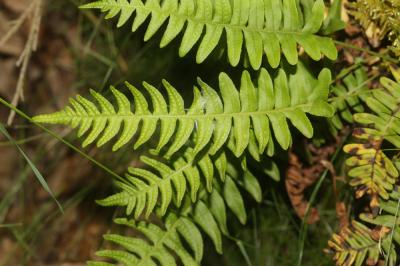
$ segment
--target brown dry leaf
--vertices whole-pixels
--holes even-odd
[[[319,176],[312,175],[304,173],[303,167],[300,163],[298,158],[293,152],[289,152],[289,166],[287,170],[286,175],[285,183],[287,192],[292,205],[300,219],[304,219],[308,208],[309,204],[305,197],[304,193],[306,188],[310,186],[316,181]],[[318,210],[314,207],[312,207],[309,212],[307,223],[312,224],[319,220],[319,215]]]
[[[309,204],[304,194],[306,189],[317,181],[321,174],[329,164],[328,158],[335,152],[337,143],[339,139],[333,144],[321,147],[316,147],[309,143],[308,148],[312,155],[311,162],[311,166],[307,167],[304,167],[295,153],[289,151],[289,165],[286,174],[285,185],[290,200],[298,216],[302,219],[305,217]],[[310,211],[308,218],[307,223],[311,224],[317,222],[319,219],[319,214],[317,209],[313,207]],[[333,166],[331,166],[331,171],[334,171]]]

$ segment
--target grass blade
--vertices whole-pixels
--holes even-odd
[[[32,170],[39,182],[42,186],[44,190],[48,193],[55,202],[57,205],[61,213],[64,213],[63,209],[61,205],[55,197],[53,193],[48,185],[46,181],[35,165],[29,158],[16,141],[11,137],[4,126],[4,124],[0,122],[0,131],[12,144],[16,146],[16,147],[20,153],[24,158]]]

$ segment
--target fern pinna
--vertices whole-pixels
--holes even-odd
[[[358,113],[354,115],[354,120],[366,127],[355,129],[353,135],[360,143],[349,144],[344,147],[344,151],[352,156],[345,161],[349,168],[348,175],[350,179],[349,185],[356,187],[356,199],[368,195],[370,204],[370,213],[361,214],[360,219],[368,223],[378,225],[373,231],[355,221],[339,235],[335,235],[329,243],[330,251],[334,253],[334,258],[338,265],[363,265],[364,261],[369,265],[376,265],[383,255],[383,259],[390,265],[396,265],[397,261],[396,248],[393,240],[400,244],[399,225],[398,221],[400,206],[400,199],[397,185],[399,181],[399,171],[382,147],[384,140],[393,145],[396,149],[400,148],[400,77],[397,73],[393,72],[397,82],[386,78],[381,79],[382,88],[373,90],[370,96],[365,99],[366,104],[375,113]]]
[[[333,107],[327,103],[330,80],[330,72],[326,69],[321,72],[317,80],[313,78],[309,72],[303,66],[299,65],[294,73],[287,75],[283,69],[279,69],[272,78],[265,69],[261,70],[256,88],[247,71],[243,72],[239,92],[229,77],[223,73],[219,76],[220,97],[215,90],[199,79],[200,92],[198,88],[194,87],[194,100],[189,109],[185,111],[183,99],[167,81],[162,82],[168,94],[169,107],[160,91],[145,82],[144,86],[152,100],[152,108],[150,112],[147,100],[142,93],[130,84],[126,84],[133,96],[135,111],[131,110],[131,106],[127,97],[116,89],[111,88],[118,106],[118,112],[109,101],[95,91],[91,92],[101,108],[100,110],[93,102],[80,96],[70,100],[71,107],[67,106],[64,110],[48,115],[41,115],[34,118],[35,122],[65,124],[69,124],[73,127],[79,126],[78,137],[90,131],[84,141],[83,146],[90,144],[98,138],[97,145],[101,146],[115,137],[123,126],[122,132],[112,150],[117,150],[132,139],[138,130],[140,133],[133,148],[137,148],[148,141],[155,134],[158,122],[160,121],[160,137],[156,150],[159,151],[171,141],[166,152],[167,157],[171,156],[186,144],[193,132],[197,133],[193,139],[195,155],[210,143],[210,153],[214,154],[228,141],[228,146],[237,157],[243,154],[246,148],[252,146],[257,147],[257,153],[262,154],[268,145],[272,146],[272,134],[283,149],[287,149],[291,143],[291,135],[288,124],[287,119],[302,133],[309,138],[313,136],[313,128],[306,114],[329,117],[333,115]]]
[[[231,65],[236,66],[240,60],[244,42],[250,64],[255,69],[260,69],[264,53],[270,65],[275,68],[279,65],[281,58],[281,51],[289,63],[293,65],[298,63],[298,54],[297,45],[299,44],[312,59],[319,60],[323,54],[333,60],[337,58],[337,51],[331,38],[317,35],[324,21],[324,0],[308,0],[304,1],[290,0],[220,0],[216,1],[208,0],[170,0],[166,1],[158,0],[100,0],[81,6],[81,8],[98,8],[103,12],[107,12],[106,18],[111,18],[120,14],[117,26],[122,26],[133,16],[132,31],[136,31],[145,21],[147,17],[151,16],[144,38],[147,42],[168,19],[167,26],[159,46],[164,47],[184,31],[179,51],[179,56],[185,56],[198,41],[200,43],[197,53],[196,60],[199,64],[204,61],[216,47],[225,31],[226,35],[228,59]]]

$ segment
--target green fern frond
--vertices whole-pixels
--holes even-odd
[[[158,159],[142,156],[141,160],[146,166],[151,168],[152,171],[141,168],[129,168],[126,177],[127,182],[116,181],[116,185],[123,191],[96,202],[103,206],[126,206],[126,215],[130,215],[133,211],[136,219],[144,212],[147,218],[154,210],[159,201],[160,207],[161,215],[165,214],[173,199],[177,207],[181,206],[182,201],[187,192],[189,186],[190,188],[190,195],[192,202],[195,202],[200,188],[201,176],[204,177],[205,188],[210,192],[212,189],[214,176],[218,173],[221,180],[225,180],[225,175],[227,164],[225,152],[211,157],[207,153],[199,160],[194,161],[193,151],[189,149],[184,156],[174,160],[172,167],[162,162]]]
[[[246,216],[243,203],[236,183],[243,187],[258,203],[261,199],[261,189],[256,177],[248,170],[235,169],[232,163],[228,163],[225,153],[222,152],[217,155],[213,156],[206,154],[199,159],[195,159],[191,149],[188,149],[184,156],[174,159],[172,163],[167,164],[161,162],[162,158],[153,158],[142,156],[141,160],[147,168],[152,168],[147,170],[142,168],[129,168],[126,178],[127,182],[115,181],[121,191],[102,200],[96,202],[103,206],[122,206],[126,207],[126,214],[129,215],[133,214],[136,219],[143,214],[148,218],[158,205],[159,214],[163,217],[172,201],[176,207],[181,207],[185,196],[189,194],[188,187],[190,187],[190,196],[191,202],[196,202],[203,186],[208,193],[213,192],[211,197],[215,200],[222,197],[214,194],[215,190],[221,191],[228,205],[243,224],[246,220]],[[217,174],[220,181],[225,183],[221,185],[214,179]],[[200,181],[203,176],[203,182]],[[217,188],[213,189],[216,184]]]
[[[293,65],[298,63],[298,53],[297,44],[301,45],[306,53],[314,60],[319,60],[322,54],[333,60],[337,58],[337,51],[331,38],[317,35],[324,20],[324,0],[310,1],[284,0],[221,0],[217,1],[207,0],[170,0],[166,1],[156,0],[100,0],[80,6],[83,8],[96,8],[108,13],[106,18],[111,18],[120,14],[117,26],[121,27],[133,16],[132,31],[136,31],[145,21],[150,16],[149,23],[144,37],[145,41],[149,40],[159,29],[168,20],[166,29],[160,44],[162,48],[175,39],[180,32],[184,32],[179,51],[181,57],[186,55],[196,43],[200,43],[197,53],[196,60],[199,64],[205,60],[219,43],[225,30],[226,35],[229,64],[236,66],[240,60],[243,45],[245,44],[251,66],[255,69],[260,69],[264,53],[273,69],[278,66],[281,59],[281,50],[288,62]]]
[[[234,165],[230,165],[225,182],[223,183],[214,179],[214,188],[211,193],[207,192],[201,188],[199,194],[199,199],[196,203],[192,204],[189,197],[185,197],[184,202],[179,210],[178,217],[170,211],[165,220],[165,227],[164,229],[157,225],[141,222],[137,226],[135,221],[124,219],[117,219],[116,222],[134,228],[143,234],[148,241],[135,237],[128,237],[120,235],[106,235],[104,239],[114,242],[127,250],[112,250],[98,251],[97,255],[113,259],[125,265],[159,265],[154,263],[156,262],[162,265],[176,265],[176,261],[170,258],[174,252],[184,265],[200,264],[203,252],[203,241],[200,230],[208,236],[214,244],[215,248],[218,253],[222,253],[222,235],[229,235],[227,223],[227,219],[228,215],[227,210],[231,210],[241,223],[245,223],[247,218],[243,197],[237,185],[239,175],[249,180],[252,185],[240,184],[246,190],[257,200],[259,196],[253,191],[261,191],[260,186],[257,180],[251,173],[247,171],[243,174],[233,169]],[[96,266],[106,265],[103,262],[89,262],[89,265]],[[183,244],[180,239],[183,239],[188,245]],[[191,250],[187,250],[186,246],[189,246]]]
[[[400,147],[400,80],[396,81],[383,77],[380,81],[383,88],[380,90],[374,90],[371,96],[366,99],[366,105],[376,114],[366,113],[359,113],[354,115],[354,120],[358,123],[374,128],[376,130],[373,135],[388,141],[398,148]]]
[[[349,74],[342,80],[344,84],[340,84],[332,86],[331,93],[329,100],[336,111],[335,115],[330,119],[331,122],[335,129],[339,129],[343,128],[343,124],[342,120],[348,123],[353,123],[353,113],[359,113],[364,112],[364,107],[362,104],[371,92],[368,87],[368,79],[367,74],[364,68],[360,67],[351,74]]]
[[[198,82],[202,92],[194,87],[194,99],[190,108],[186,112],[182,98],[178,93],[168,82],[162,81],[168,94],[169,106],[160,92],[148,83],[143,83],[151,99],[152,111],[149,110],[149,104],[143,94],[130,84],[126,84],[133,96],[135,110],[132,111],[128,98],[118,90],[111,88],[118,105],[118,112],[110,102],[98,93],[91,91],[93,96],[99,104],[100,109],[91,101],[80,96],[70,100],[70,105],[63,110],[52,114],[35,116],[34,121],[42,123],[68,124],[75,128],[79,126],[78,137],[90,131],[83,143],[83,147],[97,140],[97,145],[100,146],[108,142],[118,134],[123,126],[122,132],[113,147],[114,151],[120,148],[132,139],[136,133],[141,131],[134,145],[135,149],[148,141],[155,134],[158,123],[160,122],[160,138],[156,150],[159,151],[170,142],[169,147],[165,154],[168,158],[186,144],[194,131],[194,154],[198,153],[205,147],[210,144],[210,153],[215,155],[228,140],[228,145],[237,157],[241,156],[248,146],[261,155],[271,141],[273,132],[276,140],[283,149],[288,149],[291,143],[291,135],[287,119],[303,134],[309,138],[313,136],[313,128],[306,114],[329,117],[333,114],[333,109],[327,101],[331,76],[329,70],[325,69],[318,75],[318,80],[314,79],[305,67],[299,64],[295,72],[288,75],[282,68],[272,78],[265,69],[261,70],[256,87],[247,71],[243,72],[239,92],[233,82],[225,73],[220,74],[219,79],[220,95],[211,87],[199,79]]]
[[[353,265],[357,266],[368,265],[377,265],[382,250],[394,257],[396,257],[395,249],[391,244],[390,238],[387,234],[379,240],[372,237],[373,235],[372,230],[357,221],[353,220],[349,226],[343,228],[339,234],[334,234],[328,243],[329,249],[325,251],[335,254],[333,258],[336,262],[336,265],[346,265],[350,266]],[[388,264],[393,266],[396,264]]]
[[[125,265],[131,265],[140,266],[162,265],[169,266],[177,265],[176,257],[185,265],[190,266],[195,265],[199,265],[203,255],[203,239],[197,227],[191,220],[184,217],[178,217],[170,213],[167,218],[165,224],[165,230],[157,225],[150,223],[141,222],[136,225],[135,223],[126,219],[117,219],[116,222],[133,228],[144,236],[143,238],[124,236],[116,234],[110,234],[104,235],[104,239],[114,243],[124,248],[126,250],[106,250],[98,251],[96,255],[114,260]],[[104,265],[104,262],[96,262],[92,261],[87,265],[96,266]]]

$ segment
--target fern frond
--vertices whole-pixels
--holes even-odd
[[[150,223],[141,222],[136,225],[135,222],[124,219],[117,219],[116,222],[131,227],[142,234],[144,238],[123,236],[118,234],[108,234],[104,235],[104,239],[114,243],[124,248],[126,250],[106,250],[98,251],[96,255],[102,257],[112,259],[124,265],[135,265],[140,266],[161,265],[170,266],[177,265],[176,257],[185,265],[189,266],[194,265],[199,265],[203,255],[203,239],[197,227],[191,220],[184,217],[178,217],[170,213],[167,218],[165,224],[165,230],[157,225]],[[88,265],[95,266],[105,265],[102,262],[89,262]]]
[[[376,130],[372,134],[372,135],[388,141],[398,148],[400,147],[400,80],[396,81],[383,77],[380,81],[383,88],[380,90],[374,90],[371,96],[366,99],[366,105],[376,114],[366,113],[359,113],[354,115],[354,120],[359,123],[371,127]]]
[[[103,206],[126,206],[126,215],[131,215],[132,211],[136,219],[144,213],[146,218],[152,213],[158,202],[160,203],[161,216],[165,214],[173,199],[177,207],[181,206],[182,201],[187,192],[189,186],[190,188],[190,195],[192,202],[195,202],[200,188],[201,178],[203,176],[206,189],[210,192],[212,190],[213,180],[217,171],[221,180],[225,180],[225,175],[227,164],[225,153],[220,153],[216,156],[210,157],[207,153],[199,160],[195,160],[191,148],[184,155],[174,161],[172,166],[164,163],[159,160],[144,156],[141,157],[141,161],[148,167],[150,167],[152,171],[141,168],[129,168],[126,177],[127,182],[116,181],[117,185],[122,191],[97,202],[97,203]]]
[[[386,78],[381,78],[381,84],[385,87],[381,90],[376,90],[372,91],[372,95],[365,100],[366,104],[375,114],[369,113],[359,113],[354,115],[354,120],[369,127],[363,128],[359,128],[354,131],[353,136],[365,143],[349,144],[344,147],[344,151],[352,155],[345,163],[351,168],[348,174],[351,178],[350,185],[358,187],[356,194],[357,198],[361,197],[365,194],[369,194],[372,198],[370,205],[375,211],[379,205],[378,200],[379,196],[386,200],[389,200],[389,195],[400,174],[390,159],[385,155],[381,149],[383,139],[391,142],[395,147],[400,148],[400,84]]]
[[[353,113],[359,113],[364,112],[364,107],[362,104],[371,92],[367,86],[368,80],[367,74],[364,68],[360,67],[352,73],[348,75],[342,80],[344,84],[339,84],[332,86],[331,93],[329,100],[336,111],[335,115],[330,119],[330,120],[335,129],[341,129],[343,126],[343,120],[348,123],[353,123]]]
[[[353,221],[351,228],[346,228],[338,235],[334,235],[329,243],[330,248],[330,252],[335,253],[335,259],[338,265],[363,265],[364,260],[367,258],[367,265],[376,265],[382,254],[386,261],[386,265],[396,265],[397,260],[396,245],[400,245],[400,195],[399,188],[397,185],[390,194],[390,199],[379,199],[379,205],[381,209],[378,215],[374,215],[370,213],[364,213],[359,216],[362,221],[377,226],[372,230],[359,222]]]
[[[70,105],[63,110],[52,114],[35,116],[34,121],[42,123],[68,124],[75,128],[79,126],[78,136],[80,137],[89,132],[83,143],[83,147],[97,140],[97,145],[100,146],[108,142],[113,138],[124,128],[113,148],[114,152],[132,139],[136,133],[141,131],[134,145],[135,149],[148,141],[155,134],[158,123],[160,122],[160,139],[156,150],[159,151],[170,142],[166,157],[171,156],[186,144],[194,131],[194,154],[198,153],[205,147],[210,144],[211,155],[217,153],[228,140],[228,146],[238,158],[248,147],[262,154],[271,141],[273,132],[276,140],[283,149],[288,149],[291,143],[291,135],[287,119],[302,133],[309,138],[313,136],[313,128],[306,114],[329,117],[333,114],[333,109],[327,102],[328,91],[331,77],[329,70],[325,69],[318,75],[318,80],[314,79],[305,67],[299,64],[294,73],[288,75],[282,68],[272,78],[265,69],[262,69],[258,79],[258,87],[256,87],[247,71],[243,72],[239,92],[233,82],[225,73],[220,74],[219,79],[220,95],[211,87],[199,79],[198,82],[202,92],[194,87],[194,100],[190,108],[186,112],[182,98],[178,93],[168,82],[162,81],[168,94],[169,106],[160,92],[148,83],[143,83],[151,99],[152,111],[149,110],[149,104],[143,94],[130,84],[126,84],[133,96],[135,110],[132,111],[128,98],[119,91],[111,87],[118,106],[118,112],[107,99],[92,90],[91,93],[99,105],[100,109],[91,101],[78,95],[75,99],[70,100]]]
[[[331,38],[317,35],[324,20],[324,0],[309,1],[284,0],[221,0],[217,1],[207,0],[170,0],[166,1],[156,0],[100,0],[80,6],[82,8],[99,9],[103,12],[107,12],[106,18],[111,18],[120,14],[117,26],[121,27],[133,16],[132,32],[136,31],[145,21],[150,16],[149,23],[144,37],[145,41],[149,40],[159,29],[168,20],[166,29],[160,44],[162,48],[175,39],[180,32],[184,32],[178,55],[183,57],[192,49],[195,44],[199,43],[196,59],[198,63],[204,62],[220,41],[224,31],[226,34],[229,64],[236,66],[240,60],[243,45],[245,44],[251,66],[255,69],[260,69],[264,53],[273,69],[278,66],[281,59],[281,50],[290,64],[297,64],[299,52],[296,45],[300,44],[312,59],[319,60],[322,54],[333,60],[337,58],[337,51]]]
[[[358,222],[353,221],[350,227],[343,228],[339,235],[335,234],[329,242],[330,252],[334,253],[334,258],[338,265],[364,265],[364,261],[368,265],[376,265],[383,256],[387,265],[396,265],[397,261],[395,242],[400,245],[400,193],[397,184],[400,174],[394,163],[384,152],[382,145],[385,140],[393,144],[396,148],[400,148],[400,77],[397,73],[393,72],[396,82],[387,78],[381,78],[381,84],[384,88],[372,90],[367,98],[363,99],[373,113],[359,113],[354,115],[354,120],[366,127],[354,129],[353,135],[360,143],[349,144],[344,147],[344,151],[352,155],[346,162],[350,169],[348,173],[351,185],[356,187],[356,197],[358,198],[368,193],[371,197],[370,206],[372,211],[360,215],[361,220],[376,226],[373,230]]]
[[[350,225],[342,229],[339,234],[334,234],[328,243],[329,249],[325,251],[335,254],[333,258],[336,262],[336,265],[353,265],[357,266],[368,265],[377,265],[380,258],[381,250],[391,254],[395,259],[396,255],[395,250],[391,243],[390,238],[386,232],[382,232],[381,238],[373,238],[374,234],[371,229],[360,223],[354,220],[353,220]],[[391,266],[395,264],[387,264]]]
[[[114,234],[110,235],[105,235],[105,239],[113,242],[123,247],[127,251],[117,250],[107,250],[96,252],[97,255],[113,259],[126,265],[159,265],[176,265],[176,261],[171,253],[175,253],[184,265],[198,265],[202,259],[203,249],[203,240],[200,233],[200,229],[211,239],[218,253],[222,253],[222,234],[229,235],[227,224],[227,211],[229,208],[241,223],[245,223],[247,217],[243,197],[237,185],[239,172],[233,170],[234,166],[230,165],[224,184],[214,179],[214,189],[210,194],[203,189],[199,192],[199,200],[193,204],[185,197],[185,203],[180,209],[180,214],[177,216],[171,212],[168,215],[165,220],[165,229],[155,224],[140,222],[137,226],[134,220],[120,219],[115,220],[117,223],[124,224],[133,228],[142,233],[148,241],[135,237],[128,237]],[[251,185],[242,184],[243,188],[248,191],[251,195],[257,199],[257,193],[253,193],[260,190],[260,186],[257,180],[251,173],[246,171],[244,175],[240,174],[244,179],[248,178]],[[90,262],[89,265],[96,266],[104,265],[104,262]],[[188,244],[183,244],[181,238]],[[186,246],[189,246],[191,250],[187,250]]]
[[[378,199],[379,196],[387,200],[391,191],[398,178],[399,174],[391,161],[380,149],[369,144],[349,144],[344,147],[344,151],[353,156],[346,160],[346,165],[352,168],[348,173],[350,179],[349,185],[357,187],[356,194],[356,198],[360,198],[366,194],[370,195],[372,199],[371,200],[370,206],[375,209],[379,206]]]
[[[209,194],[216,189],[222,192],[229,206],[238,217],[243,224],[246,219],[242,200],[235,182],[239,183],[256,201],[261,201],[261,188],[256,178],[247,170],[243,172],[235,168],[232,163],[228,163],[225,153],[222,152],[215,156],[211,156],[207,154],[203,155],[200,159],[195,159],[191,149],[188,149],[184,156],[175,159],[170,163],[161,163],[162,158],[153,158],[142,156],[141,160],[147,168],[152,168],[147,170],[142,168],[129,168],[125,178],[127,182],[115,181],[121,191],[102,200],[96,202],[103,206],[122,206],[126,207],[126,214],[129,215],[133,214],[136,219],[143,214],[148,218],[158,205],[159,214],[163,217],[172,201],[176,207],[180,207],[185,196],[189,193],[188,191],[190,187],[190,195],[191,202],[196,202],[201,191],[201,187],[204,187]],[[222,187],[216,183],[215,176],[218,175],[220,181],[224,182]],[[217,197],[217,195],[212,194],[212,197]],[[216,184],[218,188],[213,188]]]

